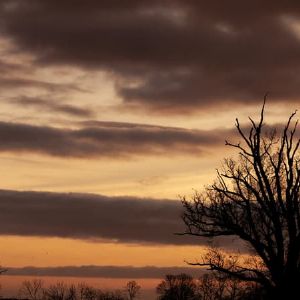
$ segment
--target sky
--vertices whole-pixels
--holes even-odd
[[[300,104],[300,4],[294,0],[204,1],[84,0],[1,0],[0,5],[0,168],[1,177],[0,196],[0,264],[9,269],[3,279],[3,289],[10,280],[27,276],[91,278],[106,278],[106,283],[136,278],[152,288],[165,273],[187,271],[197,275],[200,270],[188,270],[186,261],[194,261],[212,241],[173,234],[185,230],[180,218],[182,211],[180,196],[191,197],[195,190],[200,190],[212,183],[224,158],[236,155],[235,149],[225,147],[225,140],[239,141],[234,124],[237,116],[243,128],[249,127],[248,116],[258,119],[264,96],[268,91],[266,118],[268,125],[280,126]],[[234,241],[226,242],[234,249]]]

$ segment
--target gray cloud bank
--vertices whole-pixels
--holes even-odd
[[[106,240],[116,242],[149,244],[170,244],[179,245],[200,243],[197,239],[186,236],[178,236],[173,233],[184,232],[184,225],[180,218],[182,210],[180,201],[146,199],[130,197],[108,197],[99,195],[38,192],[24,192],[0,190],[0,235],[8,235],[54,237],[81,239],[93,241]]]
[[[73,266],[51,267],[34,267],[12,268],[8,268],[5,275],[9,275],[14,276],[14,275],[23,276],[34,276],[41,277],[39,276],[72,277],[113,278],[154,278],[163,278],[167,274],[176,274],[185,273],[197,277],[204,271],[198,268],[184,267],[163,267],[147,266],[143,267],[123,266],[91,266]]]
[[[294,26],[300,17],[300,7],[297,1],[284,1],[274,0],[220,1],[216,0],[208,1],[135,1],[89,1],[88,5],[82,1],[30,0],[3,0],[0,5],[1,23],[1,35],[13,41],[17,50],[34,54],[36,64],[45,67],[52,65],[71,65],[90,70],[105,70],[115,77],[117,90],[124,102],[125,106],[136,106],[162,113],[178,113],[195,111],[211,106],[218,106],[230,103],[260,103],[262,96],[267,90],[271,92],[274,101],[298,101],[300,93],[300,80],[298,75],[300,70],[300,38]]]
[[[30,152],[62,157],[89,158],[95,157],[99,158],[103,157],[124,158],[140,155],[159,155],[198,154],[206,150],[212,146],[220,146],[224,145],[224,139],[232,134],[233,130],[213,130],[209,131],[201,130],[192,130],[180,128],[145,125],[140,124],[105,122],[86,122],[83,128],[75,129],[69,129],[41,126],[36,126],[19,123],[0,122],[0,152]]]

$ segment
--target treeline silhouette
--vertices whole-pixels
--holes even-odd
[[[45,288],[43,280],[39,279],[35,279],[31,280],[27,280],[23,282],[19,291],[19,299],[38,300],[132,300],[136,298],[139,294],[141,288],[136,281],[131,281],[127,282],[126,286],[122,290],[110,291],[106,291],[96,288],[85,283],[81,283],[77,285],[71,284],[67,284],[61,281],[51,285]]]
[[[248,283],[235,279],[231,279],[215,272],[211,272],[203,275],[199,278],[195,278],[185,273],[175,275],[169,274],[160,282],[156,288],[157,295],[156,299],[161,300],[259,300],[263,299],[264,293],[259,285],[252,283]],[[81,283],[77,285],[60,282],[50,285],[46,287],[43,280],[40,279],[24,280],[18,292],[18,299],[39,300],[126,300],[143,299],[141,292],[141,286],[135,281],[129,281],[122,290],[106,291],[99,289],[85,283]]]
[[[204,275],[200,279],[195,279],[189,275],[185,274],[173,275],[166,275],[165,279],[157,286],[156,290],[159,300],[259,300],[263,299],[264,292],[259,285],[252,283],[246,283],[237,279],[231,279],[228,277],[221,276],[220,273],[211,272]]]

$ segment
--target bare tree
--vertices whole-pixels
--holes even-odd
[[[225,142],[226,144],[238,150],[240,155],[238,159],[226,159],[223,168],[217,174],[217,180],[202,193],[195,193],[193,200],[182,199],[184,209],[183,220],[186,226],[185,234],[202,237],[236,236],[246,243],[254,254],[253,259],[243,260],[238,257],[229,256],[220,251],[213,249],[200,261],[193,263],[202,266],[206,266],[211,270],[215,270],[232,277],[245,281],[259,283],[267,292],[270,299],[295,299],[293,295],[299,295],[300,271],[300,193],[299,140],[296,132],[298,121],[294,122],[295,112],[291,115],[281,133],[277,134],[275,130],[264,130],[264,116],[265,100],[259,122],[255,122],[250,118],[251,125],[249,130],[242,129],[238,119],[236,119],[236,127],[241,139],[240,143]]]
[[[43,293],[43,281],[40,279],[35,279],[31,280],[27,280],[23,281],[21,287],[19,291],[20,295],[31,300],[37,300],[42,299]]]
[[[256,284],[250,283],[244,283],[238,279],[221,276],[218,272],[211,272],[203,275],[197,282],[197,294],[199,299],[204,300],[240,300],[253,299],[257,300],[261,299],[257,292]],[[252,298],[253,295],[256,298]]]
[[[200,280],[200,282],[198,285],[198,292],[200,296],[201,294],[201,300],[219,300],[224,298],[225,291],[226,289],[226,280],[221,279],[221,280],[217,279],[214,275],[214,273],[210,274],[204,274]]]
[[[98,294],[98,290],[93,287],[90,286],[85,283],[80,283],[78,286],[78,294],[79,300],[93,300],[97,299]]]
[[[122,292],[118,290],[114,291],[104,291],[99,290],[98,296],[97,299],[100,300],[126,300],[126,296],[125,298]]]
[[[68,286],[63,282],[57,282],[56,284],[52,285],[51,285],[46,289],[44,291],[44,298],[46,298],[48,300],[64,300],[67,298],[68,290]]]
[[[197,286],[194,279],[190,276],[186,274],[180,274],[178,275],[166,275],[164,280],[157,286],[156,290],[160,300],[190,300],[197,299],[196,294]]]
[[[130,300],[131,300],[135,299],[138,295],[140,291],[141,287],[137,282],[133,280],[134,281],[131,281],[127,282],[125,289],[125,290],[128,295]]]
[[[78,299],[76,286],[73,284],[71,284],[67,289],[67,293],[65,297],[65,300],[76,300]]]
[[[243,282],[241,280],[222,276],[217,272],[210,272],[202,275],[199,279],[195,279],[186,274],[172,275],[166,275],[166,277],[157,287],[157,292],[159,295],[158,299],[165,300],[261,300],[261,291],[255,283]]]

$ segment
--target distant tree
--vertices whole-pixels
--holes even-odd
[[[157,292],[159,295],[158,299],[169,300],[176,300],[180,299],[193,300],[262,300],[262,290],[257,284],[248,282],[246,283],[240,280],[222,276],[222,275],[217,272],[211,272],[203,274],[199,279],[195,279],[185,274],[175,275],[167,275],[165,280],[160,283],[157,288]]]
[[[126,300],[126,298],[121,291],[112,291],[114,292],[107,291],[105,292],[99,291],[98,295],[97,300]]]
[[[127,282],[125,289],[126,293],[128,294],[129,300],[131,300],[135,299],[138,295],[140,291],[141,287],[136,281],[131,281]]]
[[[67,288],[67,292],[65,296],[65,300],[77,300],[78,298],[77,294],[77,290],[74,284],[72,284]]]
[[[63,282],[58,282],[55,284],[51,285],[46,289],[44,289],[44,298],[48,300],[66,300],[68,291],[68,286]]]
[[[201,295],[201,300],[218,300],[223,299],[225,292],[226,288],[226,284],[225,280],[217,280],[213,273],[211,274],[204,274],[200,280],[198,286],[198,294]]]
[[[178,275],[166,275],[164,280],[157,286],[156,290],[160,300],[191,300],[196,299],[196,293],[197,287],[195,282],[193,278],[186,274],[180,274]]]
[[[37,300],[42,299],[43,295],[43,281],[40,279],[34,279],[32,280],[26,280],[22,282],[19,292],[19,294],[23,297],[27,298],[31,300]]]
[[[98,294],[98,290],[93,287],[89,286],[85,283],[80,283],[77,288],[78,292],[78,296],[79,300],[93,300],[97,299]]]
[[[206,300],[255,300],[260,300],[261,291],[256,284],[242,282],[242,281],[237,279],[225,277],[217,272],[211,272],[203,275],[197,282],[197,294],[200,300]]]
[[[292,113],[280,135],[275,130],[264,132],[264,116],[265,100],[259,122],[254,122],[250,117],[251,127],[247,131],[242,129],[237,118],[236,127],[241,139],[239,143],[225,142],[230,146],[239,150],[238,159],[226,159],[222,170],[217,172],[217,180],[202,193],[196,192],[192,200],[182,199],[184,209],[183,220],[186,226],[185,234],[202,237],[236,236],[245,242],[254,255],[251,259],[243,260],[241,256],[233,257],[217,249],[212,249],[198,262],[192,264],[206,266],[211,270],[215,270],[225,275],[248,282],[254,282],[262,286],[267,292],[268,299],[294,299],[299,297],[300,293],[300,177],[299,136],[296,132],[298,121],[293,123],[293,119],[296,113]]]
[[[114,291],[103,291],[99,289],[95,288],[84,283],[80,283],[77,287],[73,284],[68,285],[63,282],[58,282],[55,284],[53,284],[46,288],[43,288],[43,281],[39,279],[34,279],[30,281],[24,281],[19,291],[20,296],[27,299],[34,300],[126,300],[127,298],[123,291],[116,290]],[[139,284],[132,282],[127,286],[130,286],[130,290],[132,299],[136,296],[139,290]]]

